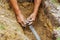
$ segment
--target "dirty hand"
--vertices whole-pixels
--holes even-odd
[[[25,20],[25,19],[23,15],[22,14],[18,14],[17,16],[17,20],[24,28],[26,26],[25,23],[26,25]]]
[[[27,21],[30,23],[28,24],[32,24],[35,20],[36,18],[36,14],[34,13],[33,13],[27,18]]]

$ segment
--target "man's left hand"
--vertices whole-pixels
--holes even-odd
[[[35,21],[37,13],[36,15],[36,13],[32,13],[27,19],[27,20],[29,23],[30,24],[31,24]]]

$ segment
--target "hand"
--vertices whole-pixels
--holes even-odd
[[[18,14],[17,16],[17,20],[24,28],[26,26],[25,19],[23,15],[22,14]]]
[[[36,18],[36,14],[34,13],[32,13],[27,19],[27,20],[29,23],[29,25],[33,23],[34,22]]]

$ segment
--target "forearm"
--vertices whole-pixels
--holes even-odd
[[[40,6],[41,2],[41,0],[34,0],[34,9],[33,13],[37,14],[39,6]]]
[[[17,16],[20,12],[21,13],[21,11],[19,9],[17,2],[17,0],[10,0],[11,5]]]

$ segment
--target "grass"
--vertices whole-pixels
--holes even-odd
[[[60,3],[56,0],[51,0],[52,2],[53,3],[57,5],[60,5]]]
[[[54,3],[56,3],[58,1],[56,0],[50,0]]]
[[[57,40],[60,40],[60,37],[58,37]]]
[[[0,30],[4,30],[5,29],[3,25],[0,25]]]

